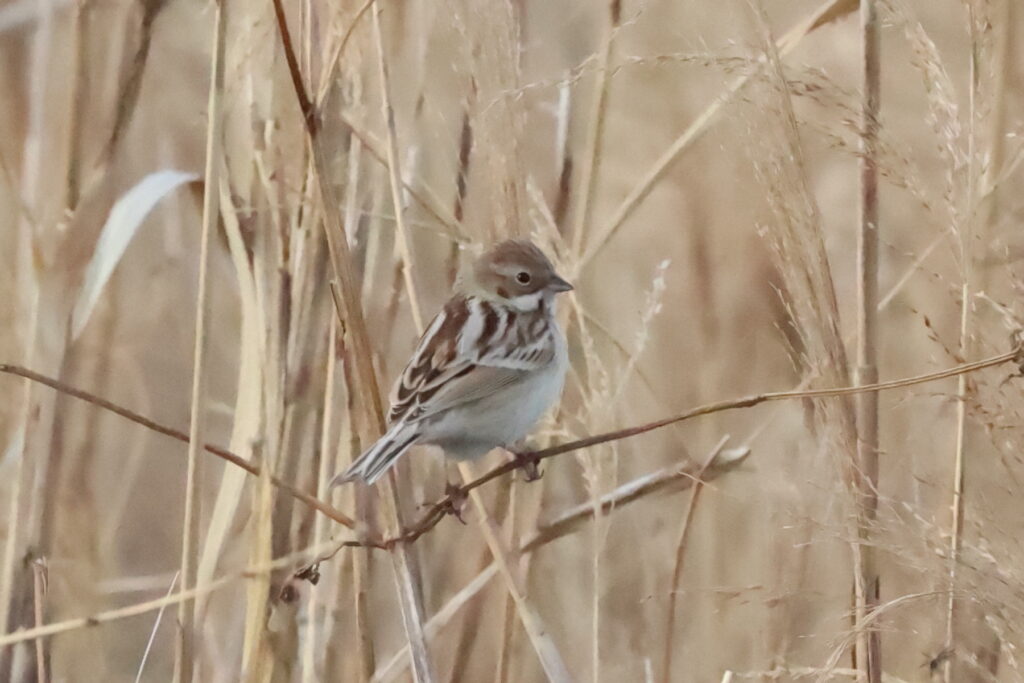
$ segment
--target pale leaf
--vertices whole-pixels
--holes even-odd
[[[172,170],[163,170],[148,175],[125,194],[114,204],[103,228],[85,273],[84,280],[72,314],[72,340],[76,339],[84,328],[103,289],[118,262],[141,224],[155,205],[177,187],[197,179],[198,175]]]

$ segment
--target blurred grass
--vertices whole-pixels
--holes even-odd
[[[193,0],[76,3],[6,0],[0,8],[0,361],[25,364],[180,429],[188,425],[203,197],[220,196],[222,214],[210,241],[206,440],[227,446],[303,490],[315,492],[375,430],[358,373],[372,366],[385,387],[400,369],[416,337],[409,290],[428,316],[442,304],[460,258],[453,234],[476,246],[504,235],[532,235],[576,278],[577,290],[562,312],[572,345],[573,370],[562,405],[536,438],[544,444],[640,423],[714,400],[796,386],[842,383],[841,356],[853,355],[856,314],[860,28],[851,3],[765,0],[763,7],[783,60],[780,74],[763,64],[764,37],[750,3],[453,0],[381,4],[381,34],[395,128],[386,126],[372,11],[364,2],[284,4],[304,87],[321,107],[315,163],[270,4],[228,0],[221,183],[178,189],[158,204],[123,254],[78,340],[67,338],[68,320],[96,239],[114,201],[155,170],[203,173],[213,7]],[[447,520],[412,546],[410,581],[421,586],[429,665],[437,681],[545,680],[537,651],[562,659],[575,680],[664,680],[663,651],[672,651],[670,681],[720,681],[727,669],[743,680],[844,680],[851,665],[852,551],[849,414],[835,401],[775,404],[724,414],[547,461],[541,483],[504,479],[479,491],[495,534]],[[879,0],[882,28],[879,373],[883,379],[914,375],[1004,351],[1020,316],[1021,199],[1022,13],[1012,0]],[[1024,627],[1021,389],[1001,368],[880,396],[879,508],[868,532],[881,577],[882,666],[891,680],[926,681],[949,659],[954,681],[1024,681],[1017,659]],[[184,447],[91,407],[0,376],[0,490],[7,631],[34,623],[34,578],[23,557],[46,558],[45,621],[92,615],[165,596],[181,563],[186,461]],[[344,551],[322,566],[318,586],[289,579],[290,563],[197,600],[196,681],[358,680],[407,645],[390,563],[382,552]],[[208,581],[350,532],[215,460],[205,460],[199,494],[198,582]],[[157,615],[152,612],[47,639],[51,680],[133,680]],[[691,520],[689,494],[675,490],[604,511],[601,496],[664,467],[699,464],[724,436],[753,450],[744,466],[707,484]],[[324,236],[345,224],[367,327],[373,361],[359,354],[349,335],[332,336],[334,266]],[[577,531],[506,564],[505,574],[468,599],[463,590],[492,559],[488,547],[517,548],[552,520],[589,502],[597,514]],[[447,474],[440,458],[424,450],[399,469],[397,494],[407,518],[441,495]],[[166,680],[174,668],[174,621],[167,613],[156,633],[141,680]],[[35,680],[37,655],[32,642],[0,652],[0,680]],[[964,422],[962,534],[951,539],[959,404]],[[378,500],[345,489],[331,503],[382,530]],[[686,552],[671,641],[665,624],[678,546]],[[657,161],[709,110],[708,124],[662,172]],[[956,548],[954,650],[946,653],[951,548]],[[467,600],[435,634],[430,618],[453,598]],[[799,29],[830,5],[839,14],[806,35]],[[740,78],[748,81],[728,102],[718,100]]]

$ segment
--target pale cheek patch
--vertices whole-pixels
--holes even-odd
[[[521,311],[533,311],[538,309],[540,305],[543,296],[543,292],[536,292],[534,293],[515,297],[510,300],[511,304],[517,309]]]

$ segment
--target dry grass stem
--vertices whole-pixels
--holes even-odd
[[[46,616],[46,597],[48,576],[45,558],[38,558],[32,561],[33,581],[33,593],[35,625],[38,629],[44,624]],[[48,664],[49,656],[46,638],[39,638],[35,640],[36,658],[36,680],[40,683],[49,683],[49,668]]]
[[[764,66],[760,61],[755,70],[730,82],[720,96],[704,109],[701,113],[671,145],[632,189],[597,235],[592,239],[588,248],[581,256],[579,269],[583,269],[611,239],[662,179],[685,151],[701,138],[715,121],[723,108],[733,100]],[[785,55],[795,48],[803,38],[811,32],[855,10],[857,6],[857,0],[830,0],[778,40],[777,44],[780,55]]]
[[[869,385],[819,389],[771,392],[707,404],[677,415],[635,426],[577,440],[524,454],[523,461],[512,461],[497,467],[465,484],[427,507],[427,511],[400,535],[378,540],[346,541],[337,547],[359,547],[386,548],[415,541],[434,527],[453,510],[457,500],[471,491],[524,466],[524,461],[535,462],[609,442],[629,438],[700,417],[727,411],[749,408],[768,402],[802,399],[835,398],[908,387],[949,378],[1013,362],[1021,363],[1022,348],[1016,349],[999,355],[936,372]],[[94,404],[144,426],[182,441],[188,441],[187,435],[154,422],[104,400],[17,366],[0,364],[0,372],[30,379]],[[314,497],[271,477],[272,484],[345,526],[355,528],[355,521]],[[205,450],[243,469],[251,475],[260,477],[262,470],[231,453],[215,446],[205,445]]]
[[[480,530],[506,584],[506,588],[514,601],[519,618],[533,647],[548,680],[554,683],[566,683],[573,680],[563,658],[535,606],[528,599],[523,578],[512,554],[501,538],[499,529],[490,516],[477,489],[470,489],[469,495],[479,518]],[[459,468],[466,486],[473,481],[472,470],[468,464],[461,462]]]
[[[224,89],[226,34],[226,0],[216,4],[213,35],[210,90],[207,111],[208,120],[202,226],[200,245],[198,290],[196,309],[188,456],[185,483],[180,578],[182,589],[187,590],[195,585],[201,516],[200,507],[202,460],[206,414],[206,367],[209,342],[209,254],[220,212],[219,178],[222,152],[222,113]],[[196,624],[193,604],[181,602],[178,611],[178,629],[175,656],[175,680],[186,683],[192,680],[195,663]]]
[[[391,196],[397,230],[397,242],[402,260],[402,272],[412,317],[417,332],[421,334],[424,329],[424,321],[416,289],[409,236],[404,217],[404,203],[401,199],[402,175],[399,160],[398,140],[394,109],[391,102],[389,73],[380,17],[382,10],[381,3],[375,3],[372,15],[373,27],[378,59],[378,72],[381,84],[383,117],[387,124],[387,168],[390,179]]]
[[[724,436],[715,447],[695,474],[689,502],[684,513],[675,555],[666,611],[665,645],[662,655],[662,680],[668,683],[672,681],[672,666],[674,650],[677,603],[681,588],[686,550],[693,517],[703,487],[705,474],[715,463],[728,440],[728,436]]]
[[[326,181],[330,172],[330,163],[318,138],[321,130],[312,104],[303,84],[281,0],[274,0],[275,15],[292,83],[313,152],[316,178],[325,213],[324,226],[333,269],[339,285],[344,315],[343,324],[351,341],[356,373],[355,392],[362,397],[360,404],[366,417],[361,423],[366,430],[367,442],[384,431],[383,403],[373,368],[373,358],[355,274],[339,208],[341,203]],[[421,683],[434,680],[422,630],[422,596],[418,583],[414,557],[401,543],[391,553],[403,621],[411,647],[415,680]],[[385,509],[389,525],[398,533],[402,529],[401,512],[392,472],[385,486]]]
[[[722,3],[515,0],[219,2],[8,0],[0,16],[0,245],[0,343],[0,680],[387,681],[802,681],[1024,683],[1024,547],[1018,491],[1024,484],[1024,239],[1017,227],[1024,216],[1021,53],[1024,13],[1016,0],[823,0]],[[415,447],[379,486],[327,486],[386,429],[387,389],[479,250],[511,236],[532,239],[576,289],[554,300],[571,359],[561,397],[509,459],[495,451],[444,487],[455,466],[431,446]],[[523,466],[544,470],[541,483],[523,483]],[[31,560],[46,557],[45,591]]]
[[[166,603],[159,608],[141,659],[135,676],[134,683],[140,683],[155,640],[161,623],[168,604]],[[180,575],[176,572],[169,586],[165,599],[169,598],[173,593]]]
[[[857,263],[858,276],[857,355],[855,383],[872,385],[878,381],[879,238],[878,151],[881,70],[880,53],[880,27],[874,0],[861,0],[860,8],[863,60],[862,66],[863,82],[860,152],[860,224],[858,234]],[[871,528],[877,517],[879,482],[879,393],[859,394],[857,404],[857,477],[858,533],[862,548],[862,562],[856,584],[858,618],[862,619],[879,604],[881,585],[876,553],[871,541]],[[872,630],[860,636],[856,652],[857,666],[869,683],[880,683],[882,670],[880,634]]]
[[[613,42],[621,20],[621,0],[608,0],[607,17],[596,66],[596,81],[588,114],[588,127],[584,152],[581,156],[582,163],[579,170],[579,191],[577,195],[576,219],[571,234],[573,254],[579,256],[582,252],[585,231],[589,228],[593,211],[593,195],[598,185],[601,162],[601,149],[609,96]]]

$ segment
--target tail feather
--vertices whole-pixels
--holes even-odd
[[[362,454],[344,471],[336,476],[330,483],[330,489],[341,484],[360,479],[368,484],[372,484],[384,474],[416,441],[420,435],[414,425],[403,424],[399,423],[391,428],[387,433]]]

